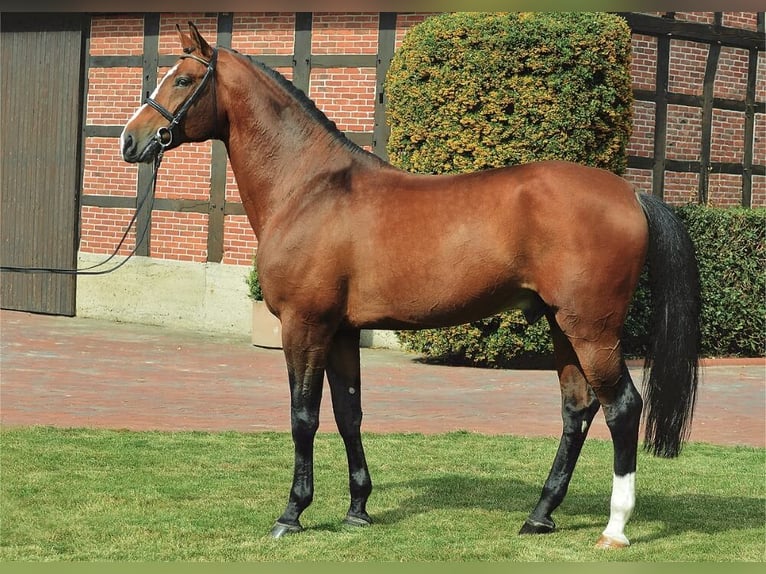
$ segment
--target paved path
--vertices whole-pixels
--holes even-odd
[[[46,316],[0,310],[0,423],[4,425],[43,425],[144,430],[235,430],[240,431],[289,430],[288,390],[282,352],[252,347],[246,339],[87,319]],[[365,432],[413,432],[434,433],[459,430],[528,436],[558,436],[560,432],[559,391],[554,371],[496,370],[427,365],[400,351],[363,349],[362,354],[364,428]],[[691,440],[721,444],[766,445],[766,410],[764,361],[723,362],[704,368]],[[331,404],[326,390],[320,431],[334,431]],[[602,415],[598,415],[590,436],[609,437]],[[640,381],[640,369],[632,369],[634,380]]]

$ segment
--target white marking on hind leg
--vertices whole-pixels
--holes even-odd
[[[625,526],[632,513],[635,506],[635,472],[621,476],[613,475],[613,486],[609,521],[603,533],[602,537],[614,542],[613,546],[617,545],[628,546],[630,543],[624,532]]]

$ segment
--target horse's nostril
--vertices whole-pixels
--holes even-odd
[[[135,160],[136,150],[137,145],[136,141],[133,136],[128,133],[124,132],[121,136],[121,150],[123,158],[127,161],[131,162]]]

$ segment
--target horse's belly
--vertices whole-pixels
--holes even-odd
[[[370,297],[364,304],[355,309],[349,308],[349,323],[359,328],[390,329],[413,329],[441,327],[461,324],[481,319],[512,308],[521,309],[530,323],[534,322],[543,316],[546,306],[537,294],[528,289],[516,287],[512,288],[504,287],[489,293],[476,294],[468,293],[458,293],[434,295],[430,296],[426,293],[414,294],[402,294],[394,300]]]

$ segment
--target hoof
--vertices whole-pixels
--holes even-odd
[[[363,516],[348,514],[343,521],[343,525],[354,527],[366,527],[371,525],[372,521],[370,517],[366,514]]]
[[[630,543],[628,539],[624,536],[610,536],[603,533],[596,544],[596,548],[603,549],[616,549],[629,547]]]
[[[276,522],[271,531],[270,536],[275,539],[278,539],[286,535],[300,533],[303,529],[300,524],[292,525]]]
[[[555,523],[551,520],[545,519],[542,521],[535,519],[528,518],[522,526],[519,532],[520,535],[529,534],[547,534],[553,532],[555,529]]]

